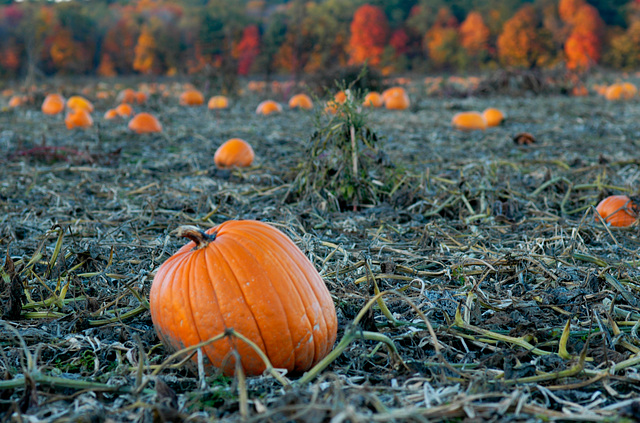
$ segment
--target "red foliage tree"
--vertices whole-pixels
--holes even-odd
[[[400,28],[395,30],[392,34],[389,41],[389,45],[393,48],[396,56],[404,54],[409,51],[409,46],[410,38],[404,29]]]
[[[349,41],[349,63],[354,64],[361,64],[367,61],[371,65],[375,66],[379,64],[389,35],[389,27],[387,18],[381,8],[366,4],[356,10],[350,27],[351,33],[351,37]]]
[[[235,49],[235,54],[238,59],[238,75],[246,75],[248,74],[255,59],[258,55],[260,51],[260,39],[259,30],[256,25],[250,25],[244,29],[242,37]]]

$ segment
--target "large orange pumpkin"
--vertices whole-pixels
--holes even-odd
[[[471,111],[469,112],[462,112],[455,114],[452,120],[452,126],[457,129],[462,130],[483,130],[487,128],[487,123],[483,115],[478,112]]]
[[[337,321],[334,304],[327,288],[313,265],[296,245],[281,231],[265,223],[247,220],[225,222],[203,233],[194,227],[179,227],[178,234],[193,241],[184,246],[160,266],[154,278],[150,293],[150,307],[152,319],[158,335],[169,348],[175,350],[190,346],[224,333],[226,329],[232,328],[256,343],[275,367],[298,373],[309,369],[328,354],[336,339]],[[202,348],[206,359],[206,370],[219,367],[227,375],[235,374],[235,360],[232,350],[237,349],[244,371],[249,375],[261,375],[265,369],[263,362],[253,349],[239,339],[224,338]]]
[[[65,122],[67,129],[80,128],[85,128],[93,126],[93,120],[91,116],[87,110],[82,108],[78,108],[68,113],[65,119]]]
[[[486,108],[482,114],[486,122],[486,125],[489,127],[499,126],[503,121],[504,117],[503,113],[498,109],[494,108]]]
[[[222,144],[216,151],[214,157],[214,162],[217,167],[224,168],[236,166],[241,167],[246,167],[251,165],[254,159],[254,152],[250,144],[243,140],[238,138],[233,138]]]
[[[204,104],[204,98],[203,94],[199,91],[194,89],[190,89],[185,91],[180,95],[179,100],[180,105],[191,106],[196,106]]]
[[[291,97],[289,101],[289,108],[299,108],[309,110],[313,108],[313,103],[311,99],[308,95],[300,93],[302,94],[297,94]]]
[[[65,99],[59,94],[48,94],[45,98],[41,107],[43,114],[54,115],[60,113],[64,110],[65,106]]]
[[[145,112],[136,115],[128,124],[128,128],[133,131],[139,134],[144,133],[149,133],[162,132],[162,126],[155,116]]]
[[[259,104],[256,110],[256,114],[268,115],[272,113],[278,113],[282,111],[282,106],[278,103],[272,100],[265,100]]]
[[[225,109],[229,107],[229,102],[227,97],[225,96],[220,95],[216,96],[212,96],[208,102],[208,108],[213,110],[214,109]]]
[[[624,227],[629,226],[635,222],[639,217],[640,209],[627,195],[613,195],[604,199],[597,205],[596,210],[605,222],[611,226],[620,227]]]

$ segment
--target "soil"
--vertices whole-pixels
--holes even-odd
[[[116,100],[96,100],[93,128],[67,131],[62,116],[44,116],[39,110],[38,96],[28,107],[0,111],[0,258],[4,264],[0,286],[3,320],[0,326],[0,409],[4,421],[207,421],[211,419],[262,421],[546,421],[551,420],[638,421],[640,382],[640,269],[638,225],[613,229],[594,217],[594,206],[609,194],[637,195],[640,176],[640,102],[608,102],[600,97],[541,96],[444,98],[428,96],[422,84],[408,86],[412,107],[404,111],[371,110],[365,116],[389,162],[406,177],[384,201],[336,210],[327,197],[291,195],[291,189],[317,125],[313,113],[287,109],[273,116],[255,116],[255,106],[268,96],[287,104],[283,95],[247,93],[231,99],[231,109],[214,112],[204,107],[179,107],[177,97],[151,96],[149,102],[134,109],[155,113],[165,129],[162,134],[135,135],[127,129],[125,120],[106,121],[101,116]],[[286,387],[269,373],[261,377],[237,378],[193,373],[176,359],[158,368],[170,355],[156,336],[146,301],[156,268],[185,242],[171,234],[181,224],[208,228],[231,218],[269,221],[288,234],[314,263],[333,295],[339,319],[339,336],[351,339],[344,351],[309,383],[301,384],[297,375],[285,375]],[[214,150],[228,138],[248,140],[257,154],[253,167],[220,171],[213,164]],[[451,128],[453,113],[497,107],[508,116],[502,126],[465,133]],[[514,143],[525,132],[534,143]],[[392,342],[367,339],[372,331]],[[370,311],[354,327],[353,322],[367,306]],[[378,290],[385,294],[368,304]]]

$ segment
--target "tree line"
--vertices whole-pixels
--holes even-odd
[[[262,0],[135,0],[131,1],[95,0],[58,3],[43,1],[0,1],[0,46],[0,78],[42,75],[93,75],[108,76],[138,74],[171,75],[221,71],[237,75],[310,74],[340,66],[368,64],[385,74],[409,72],[475,71],[505,66],[526,68],[563,66],[578,73],[597,65],[626,70],[635,69],[640,62],[640,1],[537,0],[533,1],[509,0],[315,0],[266,1]]]

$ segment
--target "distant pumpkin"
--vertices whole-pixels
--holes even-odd
[[[373,91],[368,93],[367,93],[364,99],[363,104],[364,107],[371,107],[378,108],[383,106],[384,104],[384,100],[381,94],[377,92]]]
[[[486,125],[489,127],[499,126],[502,122],[504,120],[504,116],[502,112],[498,109],[494,108],[486,108],[482,114],[486,122]]]
[[[227,97],[222,95],[218,95],[210,98],[208,102],[208,108],[213,110],[218,109],[225,109],[229,107],[229,101]]]
[[[129,122],[128,127],[131,130],[139,134],[146,133],[151,133],[162,132],[162,126],[155,116],[148,113],[143,112],[138,114]]]
[[[135,99],[137,104],[143,104],[147,102],[148,96],[145,92],[139,91],[138,90],[135,94]]]
[[[94,107],[92,103],[84,97],[80,96],[71,96],[66,103],[67,108],[74,110],[83,109],[90,113],[94,111]]]
[[[180,95],[179,100],[180,105],[189,106],[198,106],[204,104],[204,98],[203,94],[199,91],[194,89],[190,89],[185,91]]]
[[[132,107],[130,104],[126,103],[122,103],[115,108],[115,110],[118,115],[119,116],[127,118],[133,116],[134,112]]]
[[[119,93],[116,98],[116,101],[120,103],[128,103],[130,104],[136,102],[136,91],[130,88],[128,88],[119,92]]]
[[[67,129],[82,128],[87,128],[93,126],[93,120],[90,114],[86,109],[78,108],[68,113],[65,119],[65,124]]]
[[[293,109],[294,108],[299,108],[309,110],[313,108],[313,103],[311,99],[308,95],[300,93],[302,94],[297,94],[291,97],[289,101],[289,107]]]
[[[341,104],[345,103],[348,97],[348,93],[344,91],[340,91],[334,95],[334,101],[339,104]]]
[[[117,109],[110,109],[105,112],[104,117],[107,120],[111,120],[116,118],[119,116],[117,111],[115,110]]]
[[[616,227],[626,227],[631,225],[638,220],[640,209],[627,195],[613,195],[604,199],[597,205],[596,210],[597,212],[608,225]]]
[[[65,99],[59,94],[49,94],[45,98],[41,107],[43,113],[49,115],[55,115],[61,113],[65,108]]]
[[[487,122],[482,114],[474,111],[468,112],[462,112],[455,114],[452,120],[452,126],[457,129],[462,130],[484,130],[487,126]]]
[[[406,92],[404,88],[399,86],[395,86],[387,89],[383,91],[381,95],[384,101],[386,102],[388,98],[389,98],[400,95],[401,93],[406,94]]]
[[[387,97],[383,96],[385,107],[390,110],[407,110],[410,106],[410,102],[409,97],[405,90],[401,87],[397,87],[386,94]]]
[[[254,152],[250,144],[243,140],[238,138],[233,138],[222,144],[216,151],[214,157],[214,163],[218,168],[239,167],[246,167],[251,165],[254,159]]]
[[[27,100],[27,97],[23,96],[15,95],[10,98],[8,105],[10,108],[14,108],[19,107],[25,104]]]
[[[274,113],[278,113],[282,111],[282,106],[278,103],[272,100],[265,100],[259,104],[256,110],[256,114],[268,115]]]

